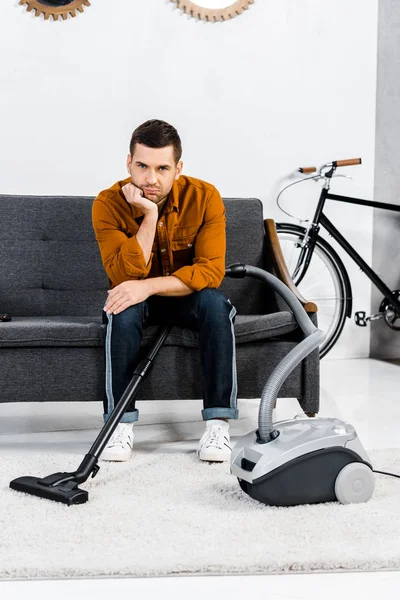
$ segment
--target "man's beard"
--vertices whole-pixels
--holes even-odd
[[[146,192],[144,188],[142,186],[141,189],[143,193],[143,196],[150,201],[156,204],[159,204],[166,200],[168,194],[165,194],[164,190],[161,190],[157,188],[155,188],[154,195],[148,191]]]
[[[160,202],[165,197],[161,192],[160,190],[156,190],[156,191],[152,193],[141,188],[143,193],[143,196],[147,199],[156,203]]]
[[[148,200],[156,204],[158,204],[164,200],[167,196],[168,194],[166,195],[162,193],[160,189],[155,188],[156,197],[154,199],[154,196],[150,194],[149,196],[147,191],[145,191],[143,186],[138,185],[134,180],[133,176],[131,174],[131,181],[135,186],[141,190],[144,197]]]

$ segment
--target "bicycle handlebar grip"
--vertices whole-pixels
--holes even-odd
[[[301,167],[297,170],[301,173],[311,173],[316,172],[317,168],[313,166],[311,167]]]
[[[360,158],[356,158],[354,159],[350,159],[335,161],[333,162],[334,166],[338,167],[342,167],[356,165],[362,164],[362,159]]]

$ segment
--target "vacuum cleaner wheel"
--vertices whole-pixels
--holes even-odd
[[[367,502],[371,497],[373,493],[375,484],[372,470],[365,463],[353,462],[344,467],[337,476],[335,484],[335,493],[338,500],[341,504],[360,503]]]

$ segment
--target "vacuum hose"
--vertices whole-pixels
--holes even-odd
[[[305,335],[304,339],[284,357],[284,358],[274,369],[262,391],[258,422],[258,443],[266,443],[274,439],[280,434],[274,429],[272,415],[278,394],[285,380],[301,361],[319,346],[325,338],[324,332],[315,327],[300,302],[287,286],[276,277],[262,269],[240,263],[236,263],[227,267],[225,275],[232,278],[242,278],[246,276],[250,276],[260,280],[274,289],[284,300],[292,311],[297,322]]]

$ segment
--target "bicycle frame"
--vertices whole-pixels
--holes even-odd
[[[383,295],[391,305],[395,307],[396,311],[400,314],[400,300],[395,297],[383,281],[363,259],[326,216],[323,211],[326,200],[330,200],[400,212],[400,206],[387,203],[378,202],[329,193],[329,188],[330,182],[328,181],[327,185],[322,189],[316,210],[310,227],[308,231],[308,238],[307,243],[303,246],[293,278],[302,268],[300,276],[296,283],[300,283],[307,271],[313,254],[317,237],[320,229],[320,225],[326,229],[327,231],[354,261]]]

